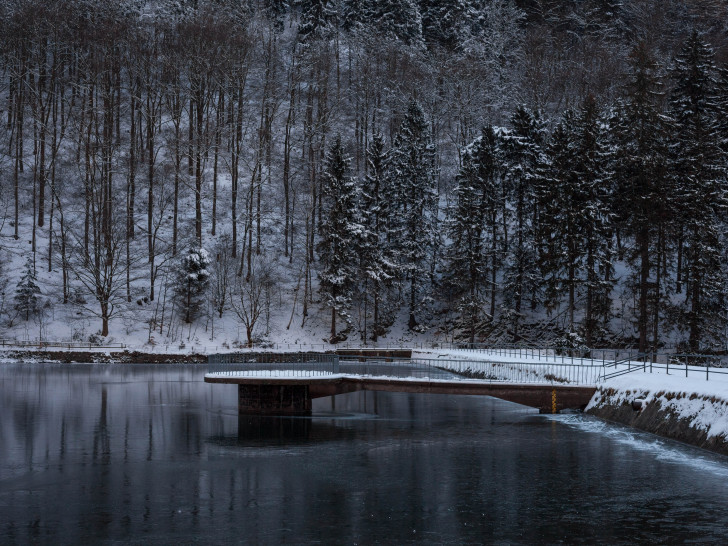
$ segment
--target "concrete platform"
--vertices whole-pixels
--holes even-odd
[[[275,415],[311,415],[311,399],[361,391],[369,391],[490,396],[539,409],[542,413],[554,413],[566,409],[584,409],[596,391],[596,386],[584,386],[537,384],[517,384],[471,380],[442,380],[382,378],[341,374],[319,375],[308,377],[254,377],[241,375],[227,375],[207,374],[204,382],[239,385],[239,413],[244,414]]]

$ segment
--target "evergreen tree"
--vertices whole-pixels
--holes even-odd
[[[501,132],[497,133],[491,125],[483,130],[481,141],[481,145],[478,150],[478,163],[484,175],[486,175],[490,192],[490,199],[484,204],[487,227],[486,243],[490,278],[488,282],[490,297],[490,318],[493,322],[496,317],[496,296],[498,292],[497,278],[502,266],[502,251],[505,246],[507,238],[506,228],[507,218],[507,210],[503,185],[503,177],[504,153],[501,138]],[[502,234],[500,229],[501,225],[503,229]]]
[[[354,180],[350,175],[350,160],[346,157],[341,141],[341,137],[337,135],[331,148],[326,155],[324,169],[322,174],[323,216],[320,228],[320,239],[317,247],[322,268],[319,274],[321,291],[324,301],[331,309],[331,343],[337,342],[336,323],[337,313],[343,315],[348,322],[347,310],[350,306],[357,270],[356,242],[360,235],[362,228],[357,222],[356,203],[356,188]]]
[[[562,190],[568,188],[574,158],[573,111],[567,110],[555,128],[547,144],[544,161],[540,168],[537,194],[539,215],[537,230],[540,269],[543,277],[544,294],[546,309],[549,315],[559,303],[565,286],[569,293],[568,309],[569,315],[569,326],[573,328],[574,319],[573,314],[575,298],[576,274],[574,267],[577,258],[575,228],[577,211],[572,212],[563,208],[564,197]],[[566,285],[562,280],[566,275]]]
[[[665,124],[658,104],[663,94],[658,65],[653,61],[645,44],[641,43],[634,48],[630,56],[630,77],[625,89],[626,95],[624,102],[618,107],[612,121],[613,142],[615,147],[615,176],[617,184],[614,206],[617,222],[625,235],[633,239],[636,245],[626,258],[635,271],[638,303],[636,313],[640,352],[648,351],[648,330],[651,318],[653,329],[653,349],[658,341],[657,333],[665,272],[660,270],[665,251],[668,225],[666,220],[676,212],[671,210],[670,191],[667,179],[667,149]],[[653,310],[648,304],[653,301]]]
[[[345,31],[376,31],[378,39],[387,41],[396,40],[417,47],[422,46],[422,24],[420,12],[415,0],[343,0],[340,15],[341,26]]]
[[[176,293],[179,304],[183,310],[185,322],[189,324],[195,319],[202,305],[210,279],[209,267],[211,262],[206,249],[191,247],[186,255],[182,257],[177,277]]]
[[[334,3],[330,0],[295,0],[296,5],[300,6],[300,22],[298,31],[300,42],[306,42],[318,38],[326,38],[332,30],[332,23],[335,19],[336,13],[330,4]]]
[[[670,145],[680,232],[685,239],[678,242],[684,249],[683,271],[687,281],[685,318],[689,334],[690,351],[698,352],[702,342],[707,340],[711,326],[718,330],[721,322],[721,303],[724,281],[722,270],[723,265],[722,214],[726,211],[725,164],[718,133],[717,71],[714,62],[712,49],[694,31],[676,58],[672,73],[675,84],[671,98],[672,136]]]
[[[391,184],[389,200],[392,207],[392,235],[401,271],[410,282],[409,306],[410,314],[408,323],[410,330],[418,326],[417,315],[420,309],[418,294],[424,287],[428,276],[433,272],[435,255],[438,241],[437,221],[438,207],[436,184],[437,169],[435,161],[435,151],[430,129],[421,106],[412,99],[395,139],[389,168]]]
[[[354,2],[350,0],[348,3],[350,7],[348,18],[355,18],[360,22],[375,29],[383,39],[393,38],[402,42],[416,47],[422,45],[422,19],[419,9],[415,0],[375,0],[368,2]],[[354,15],[356,7],[358,15]]]
[[[610,317],[610,292],[613,285],[613,270],[611,246],[611,237],[613,220],[609,204],[612,194],[611,181],[613,177],[609,167],[611,161],[604,121],[599,111],[593,95],[588,95],[580,109],[576,122],[576,161],[573,167],[578,186],[576,198],[582,202],[582,213],[580,218],[581,248],[584,269],[585,309],[584,329],[586,346],[592,347],[598,324],[598,317],[602,317],[605,324]]]
[[[609,249],[610,219],[608,208],[608,159],[603,125],[593,97],[588,96],[577,113],[568,110],[554,131],[548,147],[548,161],[544,171],[539,198],[542,210],[539,225],[542,252],[540,261],[546,282],[548,307],[551,308],[560,301],[563,294],[567,293],[567,310],[568,328],[573,332],[576,324],[575,316],[579,288],[585,289],[584,329],[587,346],[591,346],[597,325],[598,305],[608,301],[612,267]]]
[[[428,44],[438,44],[449,49],[454,49],[459,46],[464,33],[471,29],[472,25],[477,22],[479,11],[474,0],[419,0],[419,7],[422,17],[422,33]]]
[[[370,8],[371,2],[364,0],[343,0],[341,6],[341,25],[344,30],[349,31],[354,31],[370,23]]]
[[[381,309],[384,290],[393,278],[393,264],[388,245],[387,227],[390,211],[389,204],[384,197],[386,193],[384,185],[388,182],[386,175],[388,154],[384,147],[384,137],[378,132],[372,139],[367,149],[368,172],[363,183],[360,203],[362,227],[358,243],[360,263],[363,280],[363,296],[365,300],[365,322],[367,318],[366,310],[371,291],[373,310],[372,340],[377,341],[381,328]],[[363,335],[366,340],[367,329],[365,324]]]
[[[16,288],[15,301],[15,307],[16,311],[24,316],[26,321],[39,310],[39,298],[41,290],[37,283],[37,277],[33,265],[32,259],[28,258],[26,262],[25,270]]]
[[[512,131],[504,135],[505,161],[505,178],[506,190],[514,210],[514,219],[503,287],[505,304],[513,316],[512,322],[513,336],[516,341],[519,336],[519,323],[523,315],[522,306],[524,297],[530,293],[532,309],[537,305],[540,280],[537,267],[535,236],[537,217],[537,190],[538,172],[543,160],[543,149],[545,134],[543,123],[538,115],[520,106],[511,118]]]
[[[724,157],[728,157],[728,66],[723,66],[719,71],[719,75],[717,89],[717,101],[716,103],[718,115],[718,132],[719,144]]]
[[[447,232],[451,242],[448,248],[448,263],[447,278],[450,285],[459,297],[459,306],[463,324],[467,329],[470,342],[474,343],[477,325],[480,321],[485,299],[484,291],[488,281],[488,255],[485,248],[487,232],[494,214],[497,214],[498,190],[496,184],[498,161],[494,154],[496,138],[492,127],[484,128],[482,136],[471,145],[464,153],[462,166],[456,178],[455,198],[454,203],[448,214]]]
[[[277,31],[282,31],[284,26],[284,20],[288,10],[288,0],[264,0],[262,8],[263,12],[270,20]]]

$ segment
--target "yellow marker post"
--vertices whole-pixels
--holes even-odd
[[[552,391],[552,414],[556,414],[557,413],[556,400],[556,391],[554,388]]]

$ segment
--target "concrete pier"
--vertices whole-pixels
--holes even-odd
[[[238,384],[238,405],[240,414],[269,415],[279,415],[286,416],[311,414],[311,399],[309,395],[309,385],[298,383],[294,384],[275,384],[271,385],[259,384]]]
[[[239,413],[247,415],[311,415],[311,399],[365,390],[374,391],[466,395],[487,395],[539,409],[542,413],[556,413],[565,409],[584,409],[597,389],[593,386],[553,385],[549,384],[520,384],[471,380],[442,380],[379,378],[339,375],[304,378],[267,378],[244,376],[218,376],[211,374],[204,378],[209,383],[237,384],[239,391]]]

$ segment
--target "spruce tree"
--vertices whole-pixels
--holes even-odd
[[[413,329],[418,325],[417,316],[420,310],[419,292],[423,289],[434,267],[435,252],[438,242],[438,231],[437,222],[438,206],[436,184],[437,169],[435,161],[435,150],[430,129],[421,106],[413,99],[409,104],[407,112],[395,138],[389,169],[391,184],[390,203],[392,207],[392,235],[401,271],[410,282],[408,328]]]
[[[543,279],[544,301],[548,316],[558,305],[564,290],[570,291],[567,307],[569,327],[573,329],[576,276],[575,268],[569,266],[574,265],[578,257],[575,231],[576,215],[564,208],[564,191],[568,188],[574,156],[573,111],[567,110],[553,131],[546,145],[544,160],[539,170],[539,179],[537,185],[537,194],[539,215],[537,227],[538,253],[538,262]]]
[[[273,24],[274,28],[279,32],[283,30],[284,26],[284,20],[288,10],[288,0],[264,0],[262,7],[263,12]]]
[[[609,250],[610,218],[608,207],[609,162],[603,125],[593,98],[589,95],[577,112],[567,111],[553,133],[547,149],[548,159],[543,174],[539,196],[541,212],[539,224],[541,251],[540,261],[546,284],[548,308],[552,309],[566,293],[568,329],[573,332],[576,325],[575,315],[580,288],[585,291],[584,331],[587,345],[592,345],[598,308],[608,296],[611,283],[611,258]]]
[[[493,153],[495,140],[495,135],[491,126],[483,130],[483,135],[465,150],[463,157],[463,163],[456,177],[456,187],[454,191],[454,204],[448,212],[447,233],[451,242],[447,250],[447,268],[446,277],[451,288],[459,298],[458,307],[460,311],[463,325],[466,329],[471,343],[475,341],[476,328],[482,317],[482,309],[485,303],[485,290],[488,280],[488,256],[486,246],[487,239],[486,234],[491,223],[491,219],[497,210],[497,201],[496,172],[499,167]]]
[[[370,23],[370,8],[371,2],[364,0],[343,0],[342,5],[340,19],[342,28],[349,32],[358,30]]]
[[[376,30],[381,38],[398,40],[408,45],[418,47],[422,45],[422,21],[420,11],[415,0],[375,0],[367,2],[359,2],[359,21]],[[352,7],[355,3],[349,2]],[[349,16],[351,18],[352,9]]]
[[[359,236],[358,247],[363,286],[363,296],[365,300],[365,322],[367,317],[368,302],[371,296],[373,307],[372,341],[377,341],[381,326],[381,315],[382,297],[386,288],[393,278],[393,264],[389,247],[387,229],[390,210],[389,204],[385,198],[386,192],[385,186],[388,182],[386,175],[388,156],[381,133],[377,133],[373,137],[367,149],[368,173],[364,180],[361,193],[360,204],[362,229]],[[367,331],[366,323],[363,334],[366,340]]]
[[[697,32],[693,32],[676,58],[672,74],[675,83],[670,102],[672,123],[671,130],[671,168],[679,218],[678,227],[685,240],[677,242],[682,245],[684,255],[683,272],[687,280],[685,320],[687,325],[690,351],[699,352],[702,342],[708,340],[711,326],[715,336],[722,326],[721,309],[721,295],[724,287],[723,258],[722,216],[726,209],[725,163],[718,132],[718,99],[717,73],[712,49],[704,42]]]
[[[207,251],[202,248],[191,247],[186,255],[182,257],[177,277],[176,293],[179,304],[183,311],[186,323],[191,323],[196,317],[204,301],[210,278],[209,266],[211,262]]]
[[[428,44],[436,44],[452,50],[459,46],[463,34],[473,29],[469,28],[476,22],[479,11],[474,0],[419,0],[419,6],[422,17],[422,33]]]
[[[24,316],[25,320],[28,321],[31,315],[35,315],[38,311],[39,307],[39,297],[41,294],[41,290],[37,283],[37,277],[33,265],[32,259],[28,258],[26,262],[25,270],[20,280],[17,285],[15,297],[15,308],[17,312]]]
[[[640,352],[646,352],[649,347],[648,337],[650,321],[653,327],[652,345],[656,345],[664,274],[660,269],[667,238],[668,218],[674,216],[671,203],[671,190],[668,184],[666,129],[659,103],[663,94],[659,67],[652,58],[645,43],[641,43],[630,53],[630,75],[625,90],[625,99],[616,110],[612,120],[612,139],[615,149],[614,164],[617,189],[614,204],[616,220],[623,233],[635,243],[627,258],[636,278],[637,304],[636,314]],[[650,300],[654,304],[650,310]]]
[[[422,45],[422,20],[419,9],[415,0],[372,0],[368,1],[356,0],[345,0],[342,7],[341,20],[341,25],[344,30],[360,30],[367,29],[375,31],[380,39],[389,40],[397,40],[416,47]]]
[[[612,194],[611,182],[612,174],[610,167],[611,159],[607,141],[606,127],[593,95],[588,95],[581,107],[576,122],[576,161],[573,167],[576,178],[577,188],[576,199],[582,203],[580,220],[581,248],[584,272],[583,286],[585,290],[585,308],[584,329],[586,346],[592,347],[598,324],[598,317],[602,317],[605,324],[610,317],[609,305],[611,289],[613,285],[613,272],[611,244],[612,223],[613,219],[609,205]]]
[[[522,307],[524,298],[530,293],[532,309],[537,304],[540,281],[537,266],[535,235],[537,216],[537,186],[539,169],[543,162],[543,149],[545,134],[543,123],[538,115],[520,105],[511,118],[512,130],[504,135],[505,186],[513,210],[514,220],[504,276],[504,303],[513,316],[511,325],[514,341],[519,339],[519,324],[523,315]]]
[[[307,42],[314,39],[321,38],[327,38],[332,29],[332,25],[336,14],[332,8],[330,0],[295,0],[295,2],[300,8],[300,22],[298,32],[299,38],[301,42]]]
[[[350,161],[344,151],[341,141],[341,137],[337,135],[325,159],[324,170],[322,175],[323,211],[319,242],[317,248],[322,268],[319,274],[321,294],[326,305],[331,308],[331,343],[337,342],[336,318],[339,313],[348,321],[347,311],[351,304],[352,293],[356,280],[357,266],[356,243],[362,228],[357,221],[356,200],[356,185],[350,174]]]

